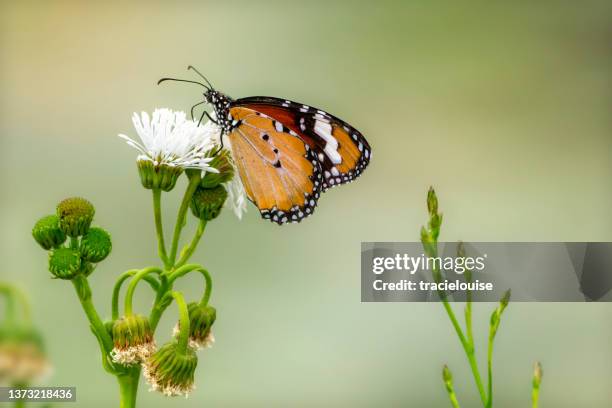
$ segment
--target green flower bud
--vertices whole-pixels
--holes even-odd
[[[68,198],[59,203],[57,207],[57,216],[59,217],[60,227],[68,236],[75,238],[85,234],[88,230],[95,214],[95,208],[90,202],[82,198],[76,197]]]
[[[183,170],[181,167],[170,166],[166,164],[155,165],[151,160],[138,160],[137,164],[141,182],[144,188],[149,189],[161,189],[162,191],[169,192],[175,187],[177,181]]]
[[[66,239],[66,235],[60,228],[59,218],[55,215],[49,215],[40,219],[33,228],[32,234],[37,243],[44,249],[47,250],[58,247],[64,243]]]
[[[213,188],[223,183],[231,181],[234,176],[234,164],[230,152],[224,149],[217,153],[209,165],[219,171],[218,173],[207,172],[202,179],[201,186],[205,188]]]
[[[215,340],[211,330],[212,326],[216,319],[216,309],[211,306],[202,306],[198,303],[195,302],[188,304],[188,309],[190,322],[189,345],[192,349],[211,348]],[[180,322],[174,327],[174,336],[178,338],[180,331]]]
[[[542,366],[541,366],[540,362],[536,362],[534,366],[533,377],[532,385],[534,389],[539,389],[541,382],[543,374]]]
[[[81,267],[81,257],[79,252],[73,249],[61,247],[54,250],[49,254],[49,270],[55,277],[68,280],[74,278],[78,273]]]
[[[168,396],[188,395],[194,388],[194,376],[198,361],[195,352],[189,347],[184,354],[178,347],[177,343],[173,342],[165,345],[147,359],[143,366],[143,374],[146,379],[154,390]]]
[[[432,216],[438,213],[438,201],[437,196],[433,187],[430,187],[428,191],[427,198],[427,205],[429,214]]]
[[[105,259],[110,253],[112,248],[112,244],[110,234],[102,228],[97,227],[93,227],[84,235],[81,241],[80,251],[83,259],[89,262],[97,263]]]
[[[466,257],[466,253],[464,243],[463,241],[459,241],[457,247],[457,257],[460,258],[464,258]]]
[[[452,385],[452,374],[450,370],[447,365],[444,365],[443,370],[443,381],[447,384],[451,383]]]
[[[142,362],[155,352],[156,347],[152,330],[147,317],[140,315],[129,315],[115,321],[112,328],[112,336],[114,344],[114,348],[111,352],[111,356],[114,362],[126,365],[129,365]]]
[[[209,221],[215,219],[220,213],[228,194],[224,186],[218,185],[217,187],[209,189],[199,186],[193,194],[190,207],[194,216],[202,220]]]
[[[509,303],[511,296],[511,289],[509,289],[505,291],[501,299],[500,300],[500,315]]]

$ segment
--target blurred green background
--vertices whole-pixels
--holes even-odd
[[[485,241],[612,241],[611,135],[612,5],[609,1],[561,2],[172,2],[2,2],[0,12],[0,146],[2,279],[22,285],[31,295],[35,319],[43,329],[56,371],[47,384],[78,387],[78,407],[104,407],[117,405],[116,380],[101,370],[97,346],[69,282],[50,280],[45,255],[29,236],[33,223],[67,195],[82,195],[97,205],[97,223],[113,232],[114,252],[91,277],[95,301],[104,316],[110,315],[110,292],[116,275],[129,268],[146,266],[157,261],[150,193],[141,188],[135,166],[135,152],[115,136],[121,132],[133,135],[130,113],[164,106],[186,110],[201,97],[198,88],[179,84],[157,87],[154,82],[165,74],[188,78],[187,64],[198,66],[219,89],[234,97],[272,94],[323,108],[351,122],[365,134],[375,151],[371,166],[358,181],[325,194],[315,215],[301,224],[280,227],[261,220],[253,206],[241,222],[228,210],[210,226],[193,260],[205,263],[216,279],[212,302],[218,309],[215,347],[200,354],[196,392],[187,399],[168,400],[141,387],[139,405],[189,407],[364,406],[448,407],[440,367],[447,362],[455,375],[458,395],[464,407],[479,406],[463,353],[439,304],[360,304],[360,241],[417,240],[420,225],[426,220],[424,197],[430,183],[437,188],[445,218],[441,239]],[[511,304],[504,318],[495,349],[496,407],[529,407],[531,364],[541,359],[545,374],[541,395],[542,407],[608,407],[612,401],[612,304]],[[476,305],[477,345],[483,349],[491,305]],[[171,307],[160,325],[158,343],[169,338],[177,310]],[[181,192],[164,197],[165,220],[173,220]],[[200,278],[178,284],[191,300],[199,295]],[[137,311],[147,309],[153,297],[143,288],[137,294]]]

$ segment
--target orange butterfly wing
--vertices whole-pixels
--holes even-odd
[[[314,211],[322,186],[322,173],[320,165],[314,153],[306,143],[296,136],[295,132],[281,125],[267,115],[245,107],[231,107],[230,111],[231,117],[239,123],[228,135],[236,165],[248,197],[259,209],[263,217],[279,224],[290,222],[299,222]]]
[[[242,106],[254,110],[263,114],[286,127],[312,148],[321,167],[323,175],[322,184],[322,191],[335,186],[350,182],[359,176],[367,166],[371,158],[371,148],[363,135],[348,123],[320,109],[296,102],[267,96],[256,96],[239,99],[234,102],[236,106]]]

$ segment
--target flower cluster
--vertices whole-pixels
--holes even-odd
[[[151,116],[146,113],[132,115],[138,140],[124,135],[118,135],[139,152],[136,161],[141,184],[153,193],[153,211],[158,253],[162,265],[128,270],[119,276],[114,287],[111,300],[112,319],[103,323],[93,303],[88,278],[97,265],[108,256],[112,248],[111,237],[104,229],[91,226],[95,213],[93,205],[83,198],[69,198],[58,204],[56,214],[41,218],[33,228],[32,234],[37,243],[49,253],[49,270],[54,277],[72,281],[81,304],[99,344],[105,370],[117,377],[121,386],[121,406],[134,406],[140,371],[154,390],[169,396],[186,395],[194,388],[194,375],[198,362],[197,349],[211,347],[214,341],[212,327],[216,319],[216,309],[208,304],[211,295],[212,281],[210,274],[201,265],[188,262],[196,249],[207,223],[216,219],[226,204],[231,203],[237,216],[241,217],[246,205],[245,189],[240,182],[230,150],[220,148],[220,129],[210,121],[203,125],[187,119],[185,114],[167,109],[156,109]],[[183,173],[187,179],[187,185],[178,212],[171,243],[167,247],[161,204],[162,195],[175,189]],[[201,273],[205,279],[204,292],[199,302],[186,303],[182,293],[173,289],[174,282],[192,272]],[[155,338],[155,331],[162,315],[173,301],[178,305],[179,317],[171,341],[157,348]],[[134,313],[132,305],[136,287],[141,282],[147,282],[155,294],[155,300],[149,314]],[[189,210],[199,222],[194,237],[179,252],[179,246]],[[120,314],[119,301],[123,282],[129,282],[125,295],[124,312]]]
[[[49,261],[48,268],[54,277],[67,280],[74,279],[77,275],[88,276],[93,272],[95,265],[105,259],[111,253],[112,245],[110,234],[102,228],[96,227],[91,227],[95,212],[94,206],[88,201],[79,197],[72,197],[64,200],[57,205],[56,214],[43,217],[35,225],[31,234],[41,247],[49,252]]]

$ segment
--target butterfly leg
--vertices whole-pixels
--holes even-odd
[[[224,147],[223,140],[224,133],[222,130],[221,133],[219,137],[220,141],[220,147],[214,152],[212,156],[216,156],[223,148]]]
[[[214,120],[206,110],[204,113],[208,118],[211,121],[217,125],[219,124],[215,119]]]
[[[191,107],[191,119],[194,120],[194,109],[198,106],[205,103],[207,101],[204,101],[200,102],[196,104]]]

